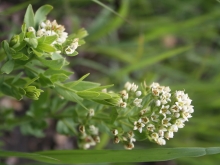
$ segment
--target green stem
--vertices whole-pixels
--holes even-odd
[[[133,128],[133,125],[130,124],[120,120],[119,122],[123,124],[128,126],[129,127]]]

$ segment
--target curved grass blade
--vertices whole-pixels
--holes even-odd
[[[91,0],[94,2],[98,4],[108,10],[116,15],[124,20],[129,23],[128,20],[127,20],[122,16],[118,13],[103,3],[97,0]]]
[[[46,156],[37,154],[30,153],[18,152],[4,151],[0,151],[0,157],[14,157],[25,158],[34,160],[42,162],[54,163],[58,164],[56,163],[60,163],[60,161],[51,157]]]
[[[172,50],[161,54],[153,57],[152,58],[148,58],[144,60],[139,61],[137,66],[137,63],[130,65],[120,70],[116,73],[116,76],[120,77],[122,75],[128,74],[130,72],[143,68],[158,62],[160,61],[171,57],[186,51],[192,48],[191,46],[185,46],[187,47],[183,47]]]
[[[197,147],[194,147],[190,148],[156,148],[152,149],[136,150],[130,150],[132,151],[124,150],[74,150],[52,151],[48,151],[38,152],[38,154],[46,156],[53,157],[59,160],[63,163],[69,164],[78,163],[100,163],[109,162],[113,163],[118,162],[142,162],[163,161],[170,160],[178,158],[187,157],[197,157],[207,155],[216,154],[220,153],[220,147],[202,148]]]

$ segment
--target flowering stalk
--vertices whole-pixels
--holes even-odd
[[[147,139],[160,145],[165,145],[167,140],[174,137],[174,132],[177,132],[179,128],[183,128],[185,126],[185,122],[192,117],[191,115],[194,111],[190,101],[192,101],[184,91],[179,91],[171,92],[171,89],[167,86],[162,86],[158,83],[153,83],[148,87],[145,83],[142,90],[138,90],[138,86],[136,84],[127,82],[124,89],[120,92],[121,98],[118,102],[117,117],[111,126],[115,128],[111,130],[114,137],[114,142],[116,143],[123,142],[126,149],[130,149],[134,148],[133,142],[141,138],[143,139]]]

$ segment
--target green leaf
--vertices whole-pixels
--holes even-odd
[[[68,36],[67,40],[69,40],[77,38],[81,39],[82,38],[86,37],[88,34],[88,32],[83,28],[82,28],[79,30],[78,31],[76,34],[72,34]]]
[[[24,17],[24,23],[26,24],[27,28],[30,27],[34,27],[35,26],[34,17],[34,13],[32,7],[32,5],[30,4],[27,9]]]
[[[4,50],[8,58],[10,59],[11,53],[8,42],[5,40],[3,41],[1,42],[3,43],[1,43]]]
[[[39,43],[36,49],[36,50],[40,51],[51,52],[55,52],[56,50],[54,47],[49,44],[43,43]]]
[[[38,39],[39,44],[40,43],[51,44],[57,39],[57,36],[55,35],[51,36],[43,36]]]
[[[39,81],[43,88],[44,87],[54,87],[54,85],[52,81],[41,73],[40,75],[39,73],[39,78],[40,76]]]
[[[34,78],[27,81],[27,84],[26,82],[25,87],[27,87],[38,79],[40,78],[38,76]]]
[[[2,66],[1,71],[3,73],[9,74],[12,70],[13,72],[14,66],[14,60],[10,60],[8,61]]]
[[[87,109],[82,103],[81,101],[84,100],[75,93],[77,92],[60,84],[56,84],[55,88],[56,92],[62,96],[66,99],[70,101],[76,102],[80,104],[83,108]]]
[[[18,79],[20,79],[23,74],[23,72],[20,72],[20,73],[16,75],[11,83],[11,84],[15,83]]]
[[[27,43],[24,41],[22,41],[19,46],[18,46],[14,48],[17,52],[22,50],[26,45]]]
[[[44,54],[40,52],[39,52],[32,48],[33,53],[39,57],[40,57]]]
[[[89,91],[80,91],[76,93],[78,94],[76,95],[78,95],[83,98],[88,99],[96,99],[101,100],[108,99],[112,98],[110,94],[101,92]]]
[[[24,54],[19,52],[15,54],[12,54],[12,58],[14,59],[18,59],[22,58]]]
[[[52,82],[57,82],[58,81],[62,82],[68,79],[69,77],[64,74],[60,73],[62,74],[56,74],[52,75],[50,79],[51,79]]]
[[[21,89],[23,88],[18,88],[14,86],[12,86],[11,91],[12,89],[12,94],[13,92],[14,96],[17,100],[21,100],[22,99],[24,94],[25,94],[25,91]]]
[[[63,67],[65,63],[65,59],[63,58],[55,60],[46,60],[42,58],[38,58],[38,60],[42,62],[42,64],[43,64],[48,67],[55,70],[59,70]]]
[[[24,41],[26,41],[31,47],[36,48],[38,47],[38,40],[35,38],[25,38]]]
[[[79,79],[77,81],[69,82],[71,83],[67,83],[64,85],[68,87],[71,88],[77,85],[78,84],[87,77],[88,77],[90,73],[87,73],[87,74],[83,76]]]
[[[118,113],[116,108],[112,108],[112,110],[110,114],[111,124],[113,124],[117,118],[118,117]]]
[[[44,22],[42,21],[46,20],[46,15],[54,8],[50,5],[43,5],[45,6],[41,6],[36,12],[34,17],[35,23],[35,27],[37,28],[41,22]]]
[[[80,82],[76,85],[72,86],[72,83],[74,83],[74,82],[66,83],[65,86],[70,87],[70,88],[75,90],[78,91],[88,90],[99,86],[101,85],[98,83],[91,82],[87,81],[82,81]]]
[[[47,69],[44,73],[45,75],[50,76],[54,75],[55,74],[66,74],[64,75],[69,76],[73,74],[73,72],[65,70],[59,70]]]
[[[113,84],[104,86],[96,87],[93,88],[87,90],[91,91],[100,91],[104,89],[105,89],[109,88],[115,85]]]
[[[220,152],[220,147],[201,148],[197,147],[193,147],[189,148],[156,148],[152,149],[132,150],[131,151],[125,150],[66,150],[48,151],[38,152],[36,153],[45,156],[52,157],[57,159],[60,160],[60,163],[65,164],[88,163],[105,163],[109,162],[113,163],[122,162],[146,162],[163,161],[175,159],[185,157],[197,157],[207,155],[215,154],[219,154]]]

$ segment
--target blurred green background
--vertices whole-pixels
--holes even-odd
[[[214,0],[210,1],[204,0],[186,0],[182,1],[168,0],[164,1],[154,0],[104,0],[100,1],[115,11],[121,16],[115,14],[105,7],[91,0],[46,0],[42,1],[38,0],[25,1],[19,0],[0,0],[0,40],[8,39],[14,34],[20,31],[20,27],[22,23],[25,10],[30,3],[35,10],[42,5],[49,4],[54,7],[53,11],[48,15],[50,20],[56,19],[58,23],[63,24],[66,28],[67,32],[72,33],[83,27],[88,31],[89,36],[85,38],[86,44],[79,48],[79,55],[74,58],[69,58],[70,64],[74,71],[77,78],[89,72],[91,74],[87,80],[98,82],[104,85],[111,84],[115,84],[115,89],[120,89],[126,81],[137,82],[145,81],[149,84],[155,80],[161,84],[170,86],[173,89],[185,90],[193,101],[195,112],[185,128],[180,130],[176,133],[174,138],[167,142],[166,147],[209,147],[220,146],[220,70],[220,2]],[[188,158],[180,159],[170,162],[161,162],[161,164],[169,164],[212,165],[220,163],[220,155],[215,155],[198,158]],[[159,147],[146,141],[141,143],[139,148]]]

